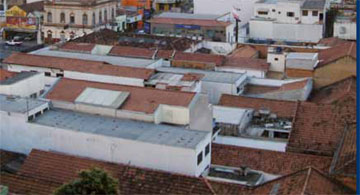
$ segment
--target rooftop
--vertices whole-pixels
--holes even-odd
[[[82,43],[70,42],[66,42],[64,45],[60,46],[61,51],[62,50],[71,51],[86,52],[90,53],[94,48],[97,45],[90,43]]]
[[[189,130],[179,127],[167,125],[159,125],[151,123],[107,117],[82,113],[59,109],[53,109],[55,110],[50,110],[32,120],[31,122],[40,125],[55,127],[57,129],[65,129],[80,132],[103,135],[104,136],[114,137],[160,145],[165,145],[175,147],[194,149],[209,133],[204,131]]]
[[[48,104],[48,102],[43,100],[36,99],[30,98],[22,98],[14,97],[10,96],[0,95],[0,111],[8,112],[21,113],[25,113],[33,109],[45,104]]]
[[[312,166],[317,168],[325,172],[328,172],[331,164],[332,159],[331,157],[327,157],[287,152],[281,152],[266,150],[242,147],[236,146],[232,146],[212,143],[212,164],[225,166],[238,167],[245,166],[251,169],[256,170],[275,175],[283,175],[291,173],[307,167]]]
[[[234,50],[229,56],[229,57],[244,58],[251,58],[255,57],[257,53],[259,53],[260,52],[251,46],[247,45],[244,45]]]
[[[20,172],[11,180],[0,179],[1,184],[7,184],[10,188],[10,192],[14,191],[22,194],[26,193],[43,194],[49,194],[52,190],[66,182],[76,178],[78,171],[91,168],[95,166],[105,169],[111,175],[119,181],[119,192],[125,194],[214,194],[206,183],[204,179],[182,175],[147,169],[143,169],[120,164],[111,163],[52,152],[36,150],[32,150],[25,162]],[[25,185],[29,182],[22,182],[31,180],[30,185]]]
[[[63,70],[80,72],[85,73],[101,74],[115,76],[134,78],[143,79],[148,79],[155,72],[149,69],[118,66],[113,65],[103,62],[94,61],[59,57],[47,56],[38,55],[21,53],[15,53],[3,60],[3,63],[10,64],[39,67],[54,68]]]
[[[238,108],[219,106],[213,106],[213,118],[215,118],[216,122],[222,123],[233,124],[237,125],[241,124],[242,119],[244,110]]]
[[[219,66],[220,67],[227,67],[244,69],[248,69],[259,70],[268,71],[270,66],[269,63],[265,62],[267,61],[263,59],[247,58],[245,57],[229,56],[231,57],[227,57],[223,65]]]
[[[322,10],[324,9],[326,4],[326,0],[305,0],[302,6],[302,9],[315,9]]]
[[[154,56],[156,49],[152,50],[144,48],[131,47],[127,46],[114,46],[110,51],[109,55],[121,56],[125,57],[142,58],[152,59],[153,55]]]
[[[329,177],[317,169],[312,167],[308,167],[301,170],[283,176],[271,181],[265,183],[261,185],[256,187],[255,189],[251,190],[251,194],[354,194],[355,192],[349,188],[340,183],[340,182]]]
[[[271,111],[271,113],[275,113],[278,117],[291,118],[295,117],[295,113],[297,108],[297,103],[293,101],[278,100],[274,100],[258,98],[253,98],[241,96],[235,96],[231,95],[223,94],[219,102],[219,105],[224,106],[230,107],[245,108],[249,108],[257,110],[263,109],[267,109]]]
[[[225,59],[225,57],[221,55],[210,54],[194,53],[176,52],[174,58],[174,60],[185,61],[191,61],[207,63],[213,63],[217,66],[221,66],[223,63]]]
[[[0,85],[8,85],[13,84],[19,81],[21,81],[28,78],[40,73],[34,72],[22,72],[18,73],[12,72],[2,69],[0,69]]]
[[[31,13],[36,11],[41,12],[45,11],[44,10],[44,1],[37,1],[39,2],[27,3],[22,5],[19,7],[27,13]]]
[[[71,50],[63,50],[65,51],[57,50],[51,50],[51,49],[47,47],[42,49],[31,52],[31,54],[34,54],[44,56],[59,57],[77,59],[84,60],[88,60],[108,63],[113,65],[124,66],[139,68],[145,68],[156,62],[155,60],[135,58],[122,57],[118,56],[99,55],[81,52],[75,49]]]
[[[294,52],[290,52],[292,53],[288,53],[286,57],[288,59],[293,59],[308,60],[315,60],[318,54],[316,53],[310,53]]]
[[[218,21],[217,18],[220,16],[208,15],[191,14],[183,13],[173,13],[167,12],[159,15],[149,20],[150,23],[165,24],[177,24],[190,25],[207,26],[214,27],[218,26],[225,27],[231,25],[231,23],[229,22]]]
[[[357,48],[356,47],[356,43],[354,42],[345,42],[347,43],[340,44],[331,48],[319,51],[319,58],[320,62],[317,68],[319,68],[342,58],[347,56],[351,57],[355,59],[357,58],[356,53]]]
[[[234,83],[238,81],[238,80],[242,78],[246,78],[247,77],[243,74],[237,73],[224,72],[210,71],[194,69],[179,68],[169,67],[160,67],[156,69],[156,70],[160,72],[164,72],[177,73],[181,74],[192,73],[202,74],[205,76],[200,80],[209,82],[228,83]]]
[[[154,113],[160,104],[170,105],[177,106],[188,107],[196,93],[175,91],[171,91],[148,88],[122,85],[111,84],[107,84],[95,82],[84,81],[68,79],[62,78],[56,85],[53,89],[46,97],[52,100],[57,100],[69,102],[75,102],[76,98],[87,88],[93,88],[110,90],[114,91],[129,92],[130,94],[126,100],[118,109],[134,111],[137,112]]]

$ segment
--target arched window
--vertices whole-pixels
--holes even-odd
[[[105,8],[104,13],[104,19],[106,23],[108,19],[107,11]]]
[[[93,12],[92,17],[92,25],[96,25],[96,19],[95,12]]]
[[[47,14],[47,22],[52,23],[52,14],[53,13],[49,12]]]
[[[102,24],[102,11],[99,11],[99,23]]]
[[[65,17],[65,13],[61,13],[60,16],[60,23],[65,23],[66,22]]]
[[[70,15],[70,24],[74,24],[75,22],[75,15],[76,14],[72,13]]]
[[[88,17],[86,13],[84,13],[82,17],[82,21],[83,25],[88,25]]]

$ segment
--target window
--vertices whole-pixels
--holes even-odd
[[[96,17],[94,12],[92,15],[92,25],[95,25],[96,23]]]
[[[207,156],[210,152],[210,144],[208,144],[205,148],[205,156]]]
[[[203,159],[203,154],[204,153],[200,152],[197,157],[197,165],[201,164],[201,163]]]
[[[82,17],[83,17],[82,20],[83,25],[88,25],[88,18],[87,14],[84,13]]]
[[[75,17],[74,13],[71,13],[70,16],[70,24],[74,24],[75,22]]]
[[[57,72],[56,77],[63,77],[65,75],[62,73],[58,73]]]
[[[308,16],[308,10],[303,10],[302,13],[303,16]]]
[[[278,13],[279,14],[281,14],[280,10]]]
[[[287,12],[287,16],[290,17],[294,17],[294,12]]]
[[[289,133],[281,132],[274,132],[274,138],[288,139],[289,135]]]
[[[262,11],[258,11],[258,14],[261,15],[267,15],[268,13],[269,12]]]
[[[50,12],[48,12],[47,17],[47,22],[52,23],[52,13]]]
[[[280,60],[278,58],[274,58],[275,62],[276,61]]]
[[[60,16],[60,23],[65,23],[65,13],[61,13]]]
[[[112,8],[111,17],[111,19],[114,19],[115,17],[115,13],[114,8]]]
[[[272,12],[276,12],[276,10],[274,9],[272,9]]]
[[[99,23],[102,24],[102,13],[103,12],[99,11]]]
[[[312,11],[312,16],[318,16],[318,11]]]
[[[38,94],[34,93],[30,95],[30,98],[36,98],[38,96],[36,95]]]
[[[108,19],[107,14],[107,10],[104,10],[104,19],[106,23]]]
[[[51,73],[49,72],[45,72],[45,76],[51,76]]]

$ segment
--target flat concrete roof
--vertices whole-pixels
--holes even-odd
[[[0,85],[10,85],[23,80],[31,77],[37,74],[42,74],[44,73],[32,72],[21,72],[12,77],[5,80],[0,81]]]
[[[52,50],[48,47],[37,50],[30,53],[31,54],[41,55],[45,56],[62,57],[78,59],[95,61],[106,62],[110,64],[121,66],[127,66],[132,67],[145,68],[151,65],[156,62],[156,60],[152,60],[135,58],[121,57],[117,56],[99,55],[83,53],[75,52],[71,52],[55,50]]]
[[[314,60],[318,54],[319,53],[303,53],[297,52],[293,52],[291,53],[287,53],[289,54],[285,57],[288,59],[299,59],[310,60]]]
[[[0,95],[0,111],[16,113],[26,113],[26,112],[45,104],[48,104],[48,102],[43,100],[29,98],[11,97],[13,96]]]
[[[215,71],[209,71],[193,69],[180,68],[170,67],[160,67],[155,69],[160,72],[181,73],[179,74],[194,73],[202,74],[206,75],[200,80],[203,81],[213,82],[224,83],[229,83],[231,84],[237,82],[240,78],[244,76],[244,74],[238,73],[223,72]]]
[[[185,19],[192,19],[209,20],[214,20],[221,16],[221,15],[202,14],[196,14],[180,13],[168,12],[164,12],[159,15],[154,17],[167,18]]]
[[[210,132],[194,130],[188,130],[184,128],[167,125],[159,125],[152,123],[101,116],[59,109],[52,109],[37,117],[31,122],[40,125],[55,127],[57,129],[64,129],[83,132],[86,133],[97,134],[105,136],[114,137],[148,143],[175,147],[195,149],[200,142],[205,139]]]

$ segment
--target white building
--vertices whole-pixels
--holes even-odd
[[[254,15],[250,22],[250,38],[256,41],[265,41],[269,40],[291,42],[301,42],[316,43],[323,37],[325,30],[325,16],[328,5],[325,0],[259,0],[254,7]]]
[[[0,102],[1,106],[0,111],[1,124],[0,122],[0,149],[27,154],[33,149],[38,149],[48,151],[53,151],[106,161],[131,165],[139,167],[152,169],[192,176],[199,176],[210,164],[211,158],[211,132],[190,130],[179,127],[120,119],[58,109],[53,109],[49,110],[49,105],[47,101],[31,99],[29,100],[17,98],[13,99],[0,95]]]
[[[347,40],[356,40],[357,25],[356,24],[356,17],[353,17],[343,16],[341,17],[337,17],[335,22],[334,23],[334,37],[336,37]]]
[[[44,78],[44,74],[40,73],[32,72],[19,72],[21,73],[14,72],[10,72],[3,69],[0,69],[0,94],[24,97],[30,97],[35,98],[41,95],[42,90],[44,90],[45,85]]]
[[[166,67],[163,67],[155,69],[160,72],[179,73],[185,74],[188,73],[196,73],[205,75],[201,80],[201,93],[207,94],[209,98],[209,102],[212,104],[217,104],[222,94],[237,95],[241,94],[244,90],[244,86],[246,85],[247,80],[247,76],[246,74],[226,72],[208,71],[193,69],[180,68]]]

